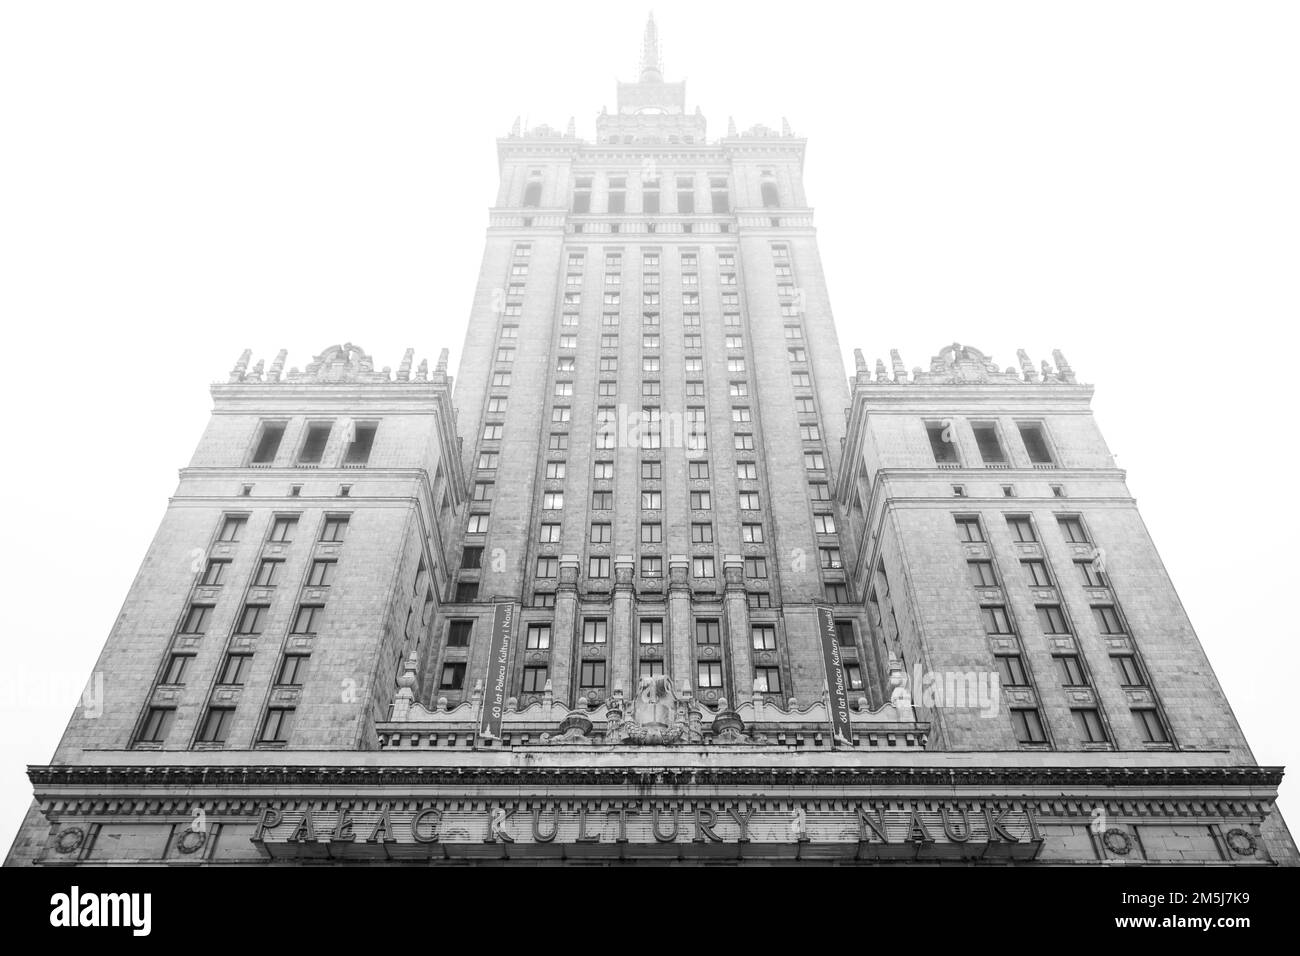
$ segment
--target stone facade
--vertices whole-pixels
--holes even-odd
[[[244,357],[213,391],[214,412],[52,762],[30,770],[35,800],[8,863],[176,863],[646,861],[1295,864],[1297,851],[1274,804],[1282,769],[1257,766],[1088,408],[1091,395],[1059,352],[1036,368],[1024,353],[1006,369],[972,347],[944,347],[926,369],[859,360],[847,387],[801,175],[805,143],[784,123],[708,139],[704,115],[687,109],[685,84],[665,82],[652,21],[637,82],[619,84],[617,110],[599,115],[595,143],[545,125],[499,140],[501,176],[457,380],[407,353],[394,373],[350,343],[326,349],[301,371]]]

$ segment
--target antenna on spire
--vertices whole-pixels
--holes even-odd
[[[663,78],[657,29],[652,11],[649,15],[644,34],[641,69],[641,82],[661,82]]]

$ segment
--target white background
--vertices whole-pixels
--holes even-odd
[[[223,379],[244,347],[269,362],[282,346],[300,368],[325,346],[350,339],[393,368],[408,345],[432,362],[444,345],[457,363],[496,181],[495,139],[520,115],[592,138],[600,106],[614,107],[615,79],[634,80],[645,8],[613,3],[181,3],[41,1],[0,4],[0,317],[4,331],[2,626],[0,837],[6,846],[31,797],[23,765],[48,761],[208,416],[207,384]],[[1097,392],[1094,408],[1259,762],[1300,766],[1296,737],[1296,402],[1300,237],[1300,9],[1295,4],[1230,2],[695,3],[657,3],[667,78],[688,80],[688,108],[701,105],[713,136],[761,122],[779,129],[782,115],[810,142],[805,176],[848,371],[854,346],[873,360],[897,346],[911,369],[954,340],[981,348],[1005,367],[1023,346],[1037,362],[1058,347]]]

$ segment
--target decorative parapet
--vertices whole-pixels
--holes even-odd
[[[252,350],[244,350],[227,377],[230,384],[373,384],[424,382],[449,386],[451,381],[447,373],[448,349],[441,350],[435,369],[430,373],[428,359],[422,359],[412,372],[415,349],[406,349],[395,376],[388,365],[376,373],[371,357],[352,343],[330,346],[319,354],[301,371],[296,367],[283,371],[287,355],[287,350],[280,350],[268,370],[264,370],[264,361],[260,360],[250,368]]]
[[[890,372],[882,360],[877,359],[873,376],[860,349],[855,349],[855,374],[852,382],[853,386],[918,384],[929,385],[1039,384],[1078,384],[1075,373],[1060,350],[1053,350],[1054,369],[1045,359],[1037,370],[1023,348],[1017,351],[1018,366],[999,367],[993,359],[974,347],[952,343],[931,359],[929,370],[916,366],[909,373],[897,349],[890,351]]]

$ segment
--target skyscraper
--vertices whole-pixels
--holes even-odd
[[[498,143],[501,178],[455,387],[442,357],[431,370],[409,350],[393,373],[351,343],[326,348],[301,370],[240,357],[226,382],[213,387],[214,412],[51,765],[31,768],[35,798],[10,863],[617,860],[1297,863],[1295,847],[1274,805],[1282,770],[1256,764],[1089,411],[1090,394],[1062,355],[1003,368],[973,346],[947,345],[922,369],[859,359],[848,387],[801,176],[805,144],[784,121],[712,138],[681,83],[665,81],[654,22],[648,23],[637,82],[618,84],[616,110],[598,115],[594,143],[547,126],[514,129]]]

